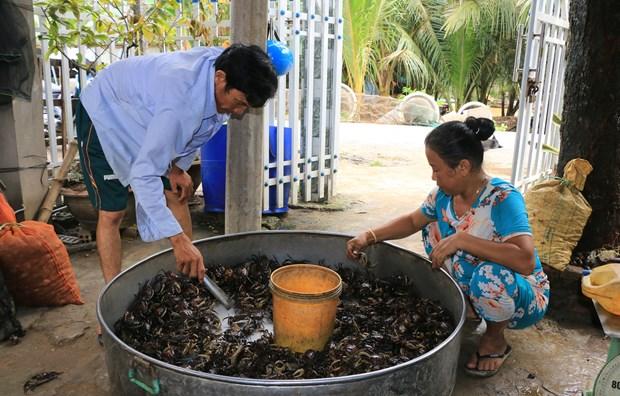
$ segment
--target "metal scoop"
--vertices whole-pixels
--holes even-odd
[[[204,283],[207,289],[219,302],[223,304],[226,309],[232,308],[232,304],[231,301],[227,295],[209,276],[205,274],[203,280]]]

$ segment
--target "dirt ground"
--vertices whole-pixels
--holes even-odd
[[[322,230],[354,234],[417,207],[434,185],[424,154],[423,138],[428,129],[416,127],[358,124],[341,124],[341,156],[335,196],[327,205],[293,205],[286,216],[266,219],[270,227],[303,230]],[[111,396],[102,349],[95,339],[95,304],[100,289],[103,285],[96,251],[73,253],[72,259],[85,305],[30,309],[19,307],[18,317],[27,332],[19,345],[0,344],[0,395],[23,395],[23,385],[30,376],[41,371],[59,371],[63,373],[59,378],[36,389],[32,394],[64,396],[80,395]],[[545,319],[527,330],[508,331],[507,337],[514,350],[497,376],[487,379],[471,379],[459,370],[454,395],[579,395],[583,389],[588,389],[605,360],[609,341],[598,326],[576,326]],[[485,168],[489,174],[510,179],[514,134],[498,132],[497,138],[504,147],[488,151],[485,156]],[[166,241],[148,244],[142,242],[130,231],[123,236],[123,268],[149,255],[169,247]],[[200,206],[193,208],[195,240],[222,232],[211,216],[203,216]],[[465,334],[459,365],[474,351],[481,329]],[[423,253],[419,235],[394,242],[419,253]]]

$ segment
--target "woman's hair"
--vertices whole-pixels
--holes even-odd
[[[254,45],[233,44],[222,52],[215,62],[215,70],[223,70],[226,74],[226,92],[234,88],[244,93],[250,106],[255,108],[262,107],[266,101],[274,96],[277,89],[278,82],[276,74],[270,59],[266,52],[258,46]]]
[[[481,167],[483,160],[483,151],[482,141],[486,140],[492,136],[495,130],[494,123],[492,120],[485,118],[468,117],[464,122],[456,121],[452,121],[444,123],[432,130],[425,138],[425,145],[438,154],[441,159],[451,168],[455,168],[459,164],[461,160],[466,159],[470,161],[472,169],[476,170]]]

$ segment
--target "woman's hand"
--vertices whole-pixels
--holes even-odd
[[[432,262],[432,268],[435,269],[441,268],[446,259],[450,257],[455,254],[458,250],[462,250],[461,244],[462,238],[464,234],[458,231],[456,233],[449,236],[440,240],[437,244],[433,249],[430,255],[430,258]]]
[[[347,253],[347,257],[353,260],[358,260],[360,257],[360,252],[370,244],[368,238],[368,234],[369,233],[365,232],[360,234],[354,238],[349,240],[346,247]]]
[[[175,165],[173,165],[170,171],[168,176],[170,183],[172,191],[173,192],[178,195],[179,202],[183,203],[187,201],[191,196],[193,192],[193,183],[191,178],[188,173],[179,168]]]

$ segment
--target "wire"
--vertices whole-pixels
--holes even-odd
[[[46,169],[48,165],[47,163],[42,163],[44,164],[40,164],[24,167],[10,167],[0,168],[0,173],[10,173],[19,171],[23,170],[34,169]]]
[[[40,182],[42,186],[44,183],[44,176],[48,166],[48,162],[40,164],[24,167],[10,167],[0,168],[0,174],[5,173],[10,173],[31,169],[41,169],[41,171]]]

